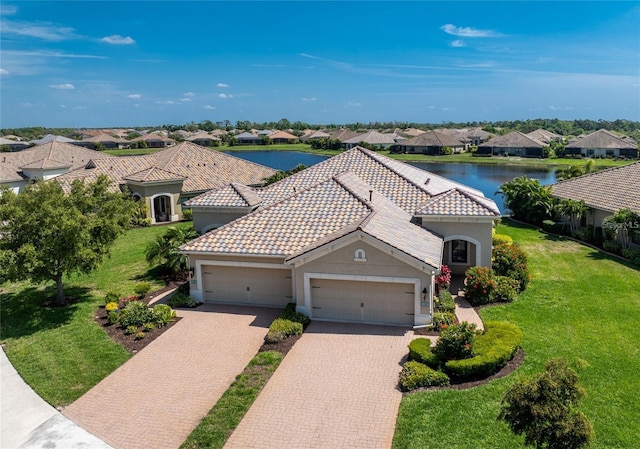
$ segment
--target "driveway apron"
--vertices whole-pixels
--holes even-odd
[[[162,448],[177,448],[227,389],[260,348],[270,323],[280,312],[276,309],[215,305],[203,305],[195,310],[178,310],[179,322],[63,411],[65,416],[117,449]]]
[[[402,360],[408,351],[407,346],[413,337],[413,332],[402,328],[356,324],[313,322],[285,358],[228,441],[225,448],[365,448],[370,449],[391,447],[399,405],[402,397],[397,385]]]

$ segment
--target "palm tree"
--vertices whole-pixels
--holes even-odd
[[[528,178],[524,176],[514,179],[501,185],[497,192],[503,196],[505,200],[505,204],[512,212],[514,218],[535,224],[539,224],[550,215],[553,208],[554,200],[550,193],[550,186],[542,186],[538,180]]]
[[[569,199],[562,199],[557,205],[555,209],[559,215],[569,217],[570,231],[572,236],[575,236],[577,229],[578,228],[582,217],[588,209],[588,208],[583,200],[578,201]]]
[[[155,241],[151,242],[146,249],[146,261],[151,265],[159,263],[171,273],[175,274],[187,269],[187,257],[178,252],[180,246],[198,236],[197,231],[191,227],[178,227],[170,226],[164,235],[157,237]]]
[[[603,224],[603,228],[608,228],[613,230],[615,235],[620,241],[623,248],[629,248],[630,244],[630,237],[629,230],[637,228],[640,224],[640,216],[629,208],[624,208],[617,211],[612,215],[605,218]]]

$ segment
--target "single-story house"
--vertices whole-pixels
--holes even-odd
[[[135,142],[144,141],[148,148],[165,148],[176,144],[176,141],[166,136],[159,133],[152,132],[133,139],[131,142]]]
[[[342,142],[357,136],[360,134],[359,132],[343,128],[337,129],[329,131],[330,139],[335,140]]]
[[[457,139],[466,144],[474,146],[478,146],[492,138],[493,134],[489,133],[481,128],[477,127],[476,128],[466,129],[462,129],[456,130],[454,135]]]
[[[180,251],[188,256],[191,268],[191,297],[200,301],[280,307],[291,302],[296,303],[296,310],[314,319],[412,326],[423,326],[432,323],[434,279],[442,264],[447,264],[458,274],[475,265],[491,266],[493,221],[501,216],[495,202],[476,190],[360,147],[355,147],[273,184],[261,188],[232,184],[196,197],[185,203],[193,209],[194,225],[200,231],[212,230],[181,247]]]
[[[89,137],[82,140],[73,142],[73,144],[87,148],[96,149],[98,143],[104,148],[109,149],[113,149],[126,148],[130,146],[131,142],[125,139],[108,134],[102,133],[95,136]]]
[[[389,134],[384,134],[374,130],[372,130],[367,132],[342,141],[340,147],[348,149],[355,147],[361,143],[365,143],[377,149],[387,149],[396,144],[396,142],[393,135]]]
[[[264,144],[263,139],[259,136],[250,132],[244,132],[235,136],[236,142],[237,140],[238,145],[259,145]]]
[[[528,133],[526,135],[542,143],[548,145],[553,141],[561,141],[563,137],[559,135],[541,128]]]
[[[589,208],[582,221],[582,226],[602,227],[605,218],[624,208],[629,208],[640,215],[640,161],[627,165],[606,169],[556,183],[552,187],[552,196],[560,199],[583,200]],[[640,246],[640,227],[631,233],[633,244]]]
[[[4,137],[0,137],[0,146],[4,146],[8,147],[11,151],[20,151],[30,146],[30,144],[26,142],[9,139]]]
[[[32,140],[30,143],[33,145],[40,145],[55,141],[55,142],[68,143],[72,143],[77,142],[76,140],[63,136],[50,134],[46,134],[46,135],[39,139]]]
[[[588,135],[571,140],[565,147],[565,155],[581,155],[584,157],[616,157],[638,158],[638,145],[629,140],[627,140],[604,129],[600,129]]]
[[[18,194],[29,182],[36,180],[48,180],[59,176],[73,170],[81,168],[94,158],[112,159],[114,156],[56,140],[51,140],[47,143],[31,147],[15,153],[0,153],[0,184],[7,185]]]
[[[331,138],[330,134],[321,130],[317,130],[306,134],[301,137],[300,140],[301,142],[306,143],[310,142],[314,140],[325,139]]]
[[[439,155],[444,154],[444,147],[451,148],[455,152],[463,152],[466,145],[451,135],[437,131],[428,131],[410,139],[398,143],[397,148],[403,153],[417,153],[433,155]]]
[[[186,137],[185,141],[186,140],[199,145],[207,147],[217,146],[221,141],[219,137],[211,135],[205,131],[200,131],[190,136]]]
[[[544,157],[544,150],[545,144],[519,131],[513,131],[504,135],[495,137],[484,143],[478,146],[477,154],[490,155],[502,155],[540,158]]]
[[[277,131],[269,135],[270,141],[275,144],[287,144],[300,142],[299,141],[298,137],[292,134],[285,131]]]
[[[113,188],[122,190],[127,186],[135,200],[145,201],[149,217],[153,223],[178,221],[182,219],[182,206],[185,201],[202,193],[235,182],[253,186],[260,185],[263,179],[274,174],[276,170],[217,151],[213,151],[190,142],[183,142],[177,145],[149,155],[130,157],[115,157],[105,158],[103,153],[85,162],[81,167],[57,177],[56,181],[68,189],[75,179],[93,181],[100,175],[107,175],[113,182]]]

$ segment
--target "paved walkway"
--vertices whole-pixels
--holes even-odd
[[[354,324],[312,322],[308,328],[283,361],[228,441],[225,448],[294,448],[298,449],[313,448],[363,448],[370,449],[391,447],[398,409],[402,397],[397,385],[402,360],[408,351],[407,346],[413,337],[413,332],[400,328]]]
[[[456,304],[455,314],[459,322],[463,322],[465,321],[471,324],[476,324],[476,328],[479,330],[484,331],[484,325],[481,319],[475,310],[464,297],[463,287],[464,277],[454,276],[450,289]]]
[[[158,449],[179,447],[201,419],[211,408],[257,352],[271,322],[281,310],[275,309],[214,305],[204,305],[192,310],[179,310],[180,321],[75,402],[62,411],[65,416],[117,449],[138,449],[143,447]]]

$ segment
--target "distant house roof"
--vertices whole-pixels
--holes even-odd
[[[560,138],[561,136],[552,132],[548,131],[544,129],[538,129],[526,134],[528,136],[542,143],[549,144],[552,140]]]
[[[336,129],[338,130],[333,130],[329,132],[330,138],[336,140],[343,142],[356,136],[360,133],[347,129]]]
[[[399,133],[405,135],[409,137],[415,137],[421,134],[425,133],[425,131],[420,129],[414,128],[406,128],[408,129],[400,130]]]
[[[62,142],[66,143],[77,142],[73,139],[72,139],[62,136],[50,134],[46,135],[40,139],[32,140],[31,143],[35,145],[40,145],[55,141],[56,142]]]
[[[361,142],[373,145],[391,145],[396,143],[392,135],[388,134],[383,134],[375,130],[371,130],[363,134],[359,134],[349,139],[341,141],[344,143],[351,144],[357,144]]]
[[[308,140],[314,139],[329,138],[331,137],[331,135],[325,132],[320,130],[317,130],[305,135],[304,135],[299,139],[304,142]]]
[[[269,135],[269,138],[273,140],[274,139],[281,139],[296,140],[299,138],[298,137],[285,131],[277,131]]]
[[[217,136],[211,135],[205,131],[199,131],[186,138],[185,140],[193,142],[199,140],[206,140],[218,141],[222,140]]]
[[[428,131],[410,139],[397,143],[401,146],[413,146],[446,147],[460,147],[465,145],[463,143],[451,135],[436,131]]]
[[[640,161],[631,164],[595,172],[585,175],[556,183],[552,187],[552,195],[561,199],[583,200],[589,207],[610,212],[614,212],[622,208],[629,208],[640,214]]]
[[[140,141],[161,141],[167,143],[174,143],[176,141],[166,136],[161,132],[153,132],[131,139],[135,142]]]
[[[253,140],[258,139],[260,138],[256,135],[249,132],[244,132],[242,133],[237,135],[234,137],[238,140]]]
[[[518,131],[513,131],[509,133],[501,136],[495,137],[481,145],[487,147],[508,148],[540,148],[545,147],[543,143],[529,136]]]
[[[129,141],[116,136],[111,135],[106,133],[101,133],[92,137],[86,138],[80,142],[92,142],[96,143],[107,142],[111,142],[127,144],[129,143]]]
[[[592,133],[580,138],[572,140],[567,144],[566,148],[591,149],[638,149],[638,145],[631,142],[604,129],[600,129]]]
[[[185,178],[181,175],[156,167],[151,167],[129,175],[123,178],[124,180],[144,183],[146,182],[169,181],[175,181],[184,180]]]

